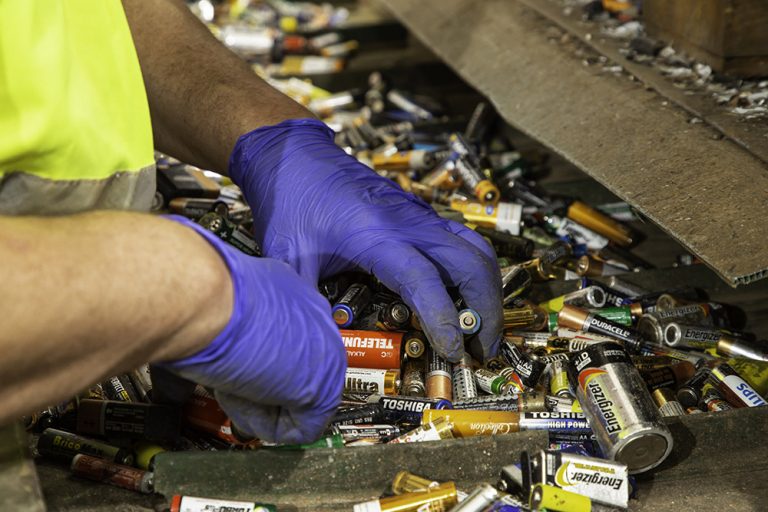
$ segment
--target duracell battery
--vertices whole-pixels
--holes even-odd
[[[640,335],[634,330],[604,319],[583,309],[572,306],[565,305],[558,315],[558,325],[566,328],[604,335],[624,342],[626,348],[637,351],[640,345]]]
[[[398,370],[401,366],[401,357],[403,337],[403,333],[384,331],[373,331],[340,329],[340,331],[347,354],[348,365],[355,368],[386,369]]]
[[[81,434],[120,438],[142,439],[158,441],[175,441],[180,434],[181,413],[179,408],[167,405],[162,405],[85,399],[80,401],[77,413],[77,432]]]
[[[660,388],[669,388],[676,389],[696,374],[696,369],[694,365],[687,361],[681,361],[674,365],[647,370],[641,370],[640,374],[648,387],[649,392]]]

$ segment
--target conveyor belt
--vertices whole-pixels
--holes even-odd
[[[517,0],[486,0],[480,3],[457,0],[379,0],[467,82],[489,97],[505,120],[555,150],[636,208],[713,268],[727,282],[733,286],[768,277],[768,223],[763,221],[768,208],[768,169],[762,160],[708,124],[690,125],[688,112],[625,74],[617,76],[603,71],[602,66],[584,66],[585,56],[597,56],[594,49],[575,41],[568,45],[553,44],[545,35],[552,22]]]

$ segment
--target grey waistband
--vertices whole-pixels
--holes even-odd
[[[155,165],[151,165],[136,172],[118,172],[105,179],[97,180],[71,180],[66,181],[52,180],[21,172],[9,172],[0,178],[0,214],[9,215],[61,215],[101,209],[118,210],[149,211],[156,189]]]

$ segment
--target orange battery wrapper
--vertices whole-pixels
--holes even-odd
[[[347,353],[348,366],[356,368],[383,369],[400,369],[401,363],[401,347],[404,334],[399,332],[386,332],[359,330],[349,330],[341,329],[340,331]]]

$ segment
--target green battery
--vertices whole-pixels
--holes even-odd
[[[591,499],[586,496],[568,491],[562,489],[554,486],[543,484],[536,484],[532,489],[529,503],[531,511],[538,511],[545,510],[555,512],[591,512],[592,508]]]
[[[323,448],[344,448],[344,441],[342,435],[338,433],[335,434],[322,438],[315,442],[303,444],[288,444],[271,446],[272,448],[282,450],[301,450]]]
[[[628,307],[606,307],[608,308],[594,309],[589,309],[590,312],[605,319],[621,325],[628,326],[632,326],[632,318],[631,309]],[[558,313],[549,313],[548,322],[548,328],[550,332],[556,332],[558,328]]]

